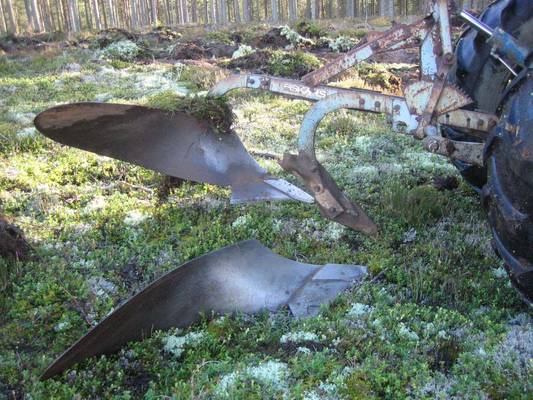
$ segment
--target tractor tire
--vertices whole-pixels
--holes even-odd
[[[503,106],[503,112],[499,123],[489,139],[485,148],[485,163],[487,170],[487,181],[482,190],[482,203],[487,212],[489,221],[493,232],[493,247],[504,261],[512,283],[521,294],[526,302],[533,306],[533,94],[533,70],[524,71],[520,80],[514,85]]]
[[[474,101],[468,108],[475,109],[497,114],[500,104],[500,95],[505,89],[512,76],[504,66],[490,55],[491,48],[486,43],[487,38],[476,30],[469,27],[461,36],[457,43],[455,54],[455,64],[448,77],[449,81],[463,89]],[[500,27],[515,37],[523,44],[529,46],[533,36],[533,2],[529,0],[498,0],[487,7],[481,15],[480,18],[484,23],[493,28]],[[479,193],[486,182],[487,172],[486,167],[480,167],[459,161],[453,162],[465,180]],[[454,140],[477,142],[483,142],[481,138],[466,130],[446,128],[442,134]]]

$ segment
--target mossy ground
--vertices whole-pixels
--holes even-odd
[[[230,207],[228,190],[208,185],[183,183],[161,205],[158,196],[159,175],[145,169],[56,144],[31,129],[33,115],[58,103],[96,100],[145,104],[150,97],[171,90],[186,94],[202,88],[184,70],[165,63],[139,64],[129,61],[114,69],[109,62],[95,61],[91,50],[0,58],[0,211],[17,221],[36,251],[35,259],[22,263],[1,263],[0,326],[0,396],[25,396],[32,399],[143,398],[319,399],[420,398],[531,398],[533,326],[527,310],[509,284],[500,261],[490,249],[490,232],[476,194],[464,182],[452,191],[437,191],[430,186],[435,176],[458,175],[448,161],[424,152],[419,143],[390,131],[384,117],[343,111],[329,116],[320,124],[317,147],[320,158],[350,197],[360,203],[380,226],[379,238],[373,239],[323,220],[315,206],[295,203],[263,203]],[[128,345],[115,355],[90,359],[55,378],[41,383],[38,375],[60,353],[121,302],[166,271],[187,260],[232,243],[254,237],[283,256],[311,263],[350,263],[367,265],[372,273],[368,281],[342,295],[313,319],[295,320],[284,309],[273,315],[209,317],[184,332],[158,332],[150,339]],[[265,93],[238,91],[229,98],[236,116],[234,128],[250,151],[279,154],[295,150],[298,127],[310,104]],[[169,338],[191,332],[202,334],[184,343],[181,353],[164,351]],[[314,333],[317,343],[306,341],[288,346],[279,339],[290,331]],[[269,158],[258,161],[271,172],[298,184],[292,176],[288,176]]]

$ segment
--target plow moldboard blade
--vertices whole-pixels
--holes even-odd
[[[232,197],[232,202],[241,202],[263,200],[296,200],[312,202],[313,198],[305,192],[287,182],[269,175],[249,154],[236,134],[232,132],[218,134],[207,123],[181,112],[171,113],[156,109],[134,105],[97,103],[77,103],[54,107],[43,112],[36,117],[35,124],[38,130],[46,136],[60,143],[145,167],[169,175],[194,181],[230,187],[240,195]],[[282,192],[279,188],[265,182],[267,180],[283,181],[291,188],[291,192]]]
[[[201,313],[227,314],[236,312],[255,313],[265,309],[273,311],[286,304],[295,316],[315,315],[322,304],[328,303],[339,293],[366,275],[366,268],[361,266],[332,264],[322,266],[300,263],[278,255],[256,241],[250,240],[220,249],[194,259],[169,272],[148,286],[119,307],[66,351],[48,367],[41,378],[46,380],[88,357],[115,352],[128,342],[142,339],[151,335],[154,330],[161,330],[173,327],[184,328],[199,320]]]

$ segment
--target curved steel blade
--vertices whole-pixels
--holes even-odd
[[[221,314],[237,312],[254,313],[265,309],[274,310],[283,305],[288,305],[295,316],[316,315],[321,304],[329,302],[341,291],[366,275],[366,268],[361,266],[330,264],[319,266],[297,262],[277,255],[257,241],[251,240],[226,247],[194,259],[169,272],[148,286],[119,307],[66,351],[49,366],[41,378],[46,380],[88,357],[114,352],[129,341],[140,340],[151,335],[152,331],[174,327],[184,328],[198,321],[201,313],[213,313]]]
[[[241,202],[263,200],[296,200],[312,202],[312,197],[300,189],[280,179],[269,175],[249,154],[236,134],[232,132],[221,134],[216,133],[207,123],[181,112],[171,113],[156,109],[135,105],[96,103],[75,103],[55,107],[40,113],[35,120],[35,125],[40,132],[52,139],[63,144],[132,163],[169,175],[194,181],[232,187],[232,192],[239,195],[231,197],[233,202]],[[292,191],[282,191],[279,187],[268,184],[267,180],[283,181]]]

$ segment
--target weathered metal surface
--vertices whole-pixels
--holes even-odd
[[[376,97],[374,99],[383,103],[386,101],[403,100],[401,96],[385,95],[380,92],[364,89],[346,89],[332,86],[322,85],[314,87],[305,84],[302,81],[259,74],[234,74],[220,81],[210,90],[209,95],[214,96],[218,96],[226,94],[232,90],[244,88],[264,90],[291,98],[295,98],[313,101],[318,101],[331,95],[339,93],[352,94],[368,94]],[[376,111],[367,105],[369,111]]]
[[[294,155],[286,153],[281,161],[279,162],[283,169],[289,172],[294,173],[303,179],[306,186],[313,194],[316,202],[323,216],[348,227],[372,235],[377,234],[378,229],[374,222],[370,219],[361,207],[347,198],[330,175],[320,163],[313,156],[301,151],[298,155]]]
[[[429,136],[424,139],[423,144],[427,150],[433,153],[443,155],[448,157],[466,162],[470,164],[481,166],[483,165],[483,153],[484,143],[456,141],[439,136]]]
[[[439,70],[434,79],[431,86],[429,97],[425,105],[424,110],[420,115],[419,119],[419,123],[414,135],[416,138],[421,139],[425,137],[425,128],[430,125],[433,118],[437,112],[436,108],[440,100],[446,85],[446,77],[451,67],[450,60],[446,60],[439,68]]]
[[[321,164],[317,161],[315,151],[315,137],[317,128],[321,120],[329,113],[342,108],[360,109],[366,103],[364,97],[353,93],[338,93],[316,103],[305,115],[300,130],[298,140],[298,155],[285,154],[280,164],[285,170],[298,175],[303,179],[307,188],[313,195],[322,213],[325,217],[349,227],[370,234],[376,234],[378,229],[371,219],[365,213],[360,206],[350,201],[338,186],[330,175]],[[394,112],[392,103],[388,102],[383,106],[378,107],[380,111]]]
[[[276,254],[258,242],[251,240],[226,247],[194,259],[169,272],[148,286],[119,307],[54,361],[42,375],[41,379],[48,379],[88,357],[115,352],[127,343],[148,337],[156,330],[168,329],[172,327],[184,328],[198,321],[201,314],[227,314],[236,312],[255,313],[265,310],[273,311],[286,304],[296,317],[315,315],[321,305],[327,303],[356,281],[360,280],[367,274],[366,267],[351,265],[328,264],[321,266],[302,263],[287,259]]]
[[[132,163],[173,176],[198,182],[204,182],[232,188],[232,202],[236,203],[248,201],[271,200],[297,200],[311,203],[313,198],[303,191],[267,173],[247,152],[237,135],[232,132],[218,134],[206,123],[183,113],[168,113],[160,110],[134,105],[91,103],[78,103],[55,107],[45,111],[37,116],[35,124],[39,132],[60,143]],[[280,190],[281,186],[288,188],[285,192]],[[279,183],[273,186],[266,181]]]
[[[438,115],[437,122],[441,123],[441,124],[458,128],[463,128],[479,132],[488,133],[495,126],[498,121],[498,117],[493,114],[476,111],[466,110],[460,109]]]
[[[419,115],[423,114],[430,98],[434,82],[422,80],[415,81],[405,87],[404,90],[405,99],[411,113]],[[447,113],[472,103],[473,100],[466,94],[458,88],[449,84],[444,86],[442,94],[438,99],[434,109],[436,115]]]
[[[320,68],[302,77],[302,81],[308,85],[312,86],[316,86],[335,76],[359,62],[367,59],[374,54],[378,49],[382,50],[414,37],[424,37],[431,29],[435,21],[431,18],[426,18],[418,21],[410,25],[403,25],[399,24],[386,32],[379,38],[356,47]]]
[[[438,19],[440,36],[440,44],[442,47],[442,53],[443,57],[448,59],[453,57],[453,48],[451,34],[451,28],[450,24],[448,6],[449,8],[449,0],[437,0],[434,7],[434,13],[437,14],[436,17]]]

